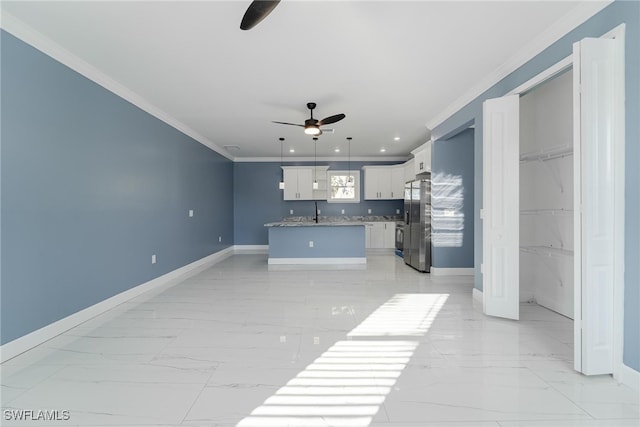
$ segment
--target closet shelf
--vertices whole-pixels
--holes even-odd
[[[529,253],[541,256],[550,257],[573,257],[574,251],[561,248],[546,246],[521,246],[520,249],[521,252]]]
[[[545,161],[564,157],[568,156],[573,155],[573,149],[571,145],[565,144],[566,145],[561,145],[547,148],[532,152],[528,153],[524,153],[520,155],[520,163],[525,163],[535,161]]]
[[[560,216],[568,216],[573,215],[574,211],[567,209],[528,209],[526,210],[521,210],[519,215],[539,215]]]

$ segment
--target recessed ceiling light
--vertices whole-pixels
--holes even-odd
[[[396,141],[399,141],[400,139],[400,137],[394,137],[395,142]]]
[[[381,152],[386,152],[386,149],[385,148],[381,148],[380,151]]]
[[[334,152],[339,153],[340,152],[340,148],[336,148],[335,147]]]
[[[289,151],[290,153],[294,153],[296,151],[292,148],[290,148]]]

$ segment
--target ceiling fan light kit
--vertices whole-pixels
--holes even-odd
[[[320,129],[318,126],[314,125],[308,125],[310,126],[305,126],[304,133],[308,135],[320,135],[321,133]]]

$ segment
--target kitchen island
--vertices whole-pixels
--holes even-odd
[[[366,264],[365,233],[365,223],[361,221],[333,220],[322,220],[317,223],[311,220],[285,221],[265,224],[269,229],[269,251],[268,264]]]

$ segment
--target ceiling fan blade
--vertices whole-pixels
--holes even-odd
[[[345,114],[338,114],[336,115],[330,116],[321,120],[318,122],[318,126],[320,126],[335,123],[345,118]]]
[[[288,125],[298,126],[302,127],[306,127],[304,125],[291,123],[286,122],[272,121],[272,123]]]
[[[241,22],[240,27],[241,30],[247,30],[251,29],[259,23],[271,13],[273,9],[277,6],[280,0],[271,1],[265,0],[254,0],[249,6],[244,15]]]

